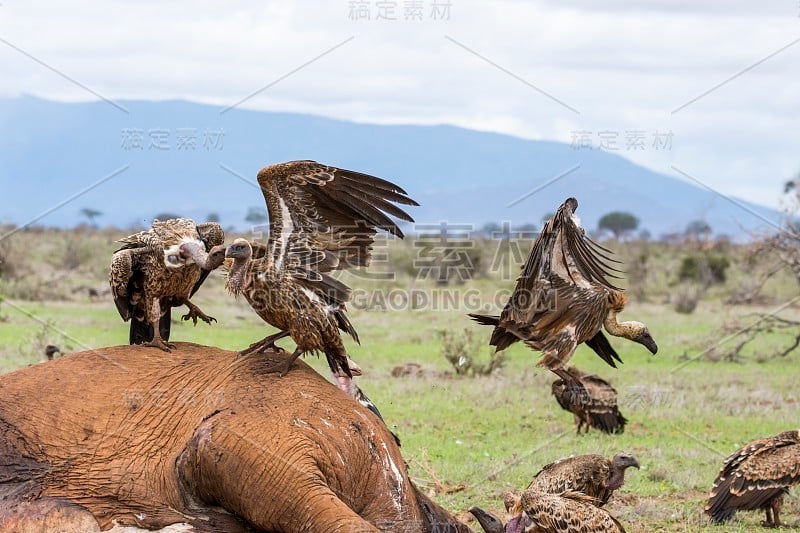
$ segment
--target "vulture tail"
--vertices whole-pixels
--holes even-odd
[[[355,392],[354,396],[357,401],[372,412],[386,425],[386,424],[378,408],[367,396],[360,387],[354,383]],[[398,446],[401,446],[401,442],[398,436],[393,431],[389,430]],[[387,429],[389,429],[387,425]]]
[[[499,326],[500,316],[473,314],[468,314],[468,316],[481,325],[487,325],[494,326],[495,328],[490,339],[489,345],[496,347],[496,351],[501,351],[507,348],[511,345],[520,340],[518,337]]]
[[[148,323],[135,317],[131,317],[130,327],[129,342],[132,345],[148,343],[153,340],[154,334],[152,326]],[[168,307],[159,322],[159,328],[162,339],[166,342],[169,342],[171,323],[171,308]]]
[[[615,410],[601,413],[590,413],[591,425],[596,428],[608,434],[620,434],[624,433],[624,427],[628,420],[620,413],[618,409],[613,409]]]
[[[622,364],[622,361],[601,330],[593,337],[585,342],[585,344],[594,350],[598,356],[612,367],[616,368],[617,366],[615,360]]]

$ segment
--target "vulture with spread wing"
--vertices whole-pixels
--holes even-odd
[[[414,220],[395,204],[418,205],[399,186],[379,178],[310,161],[294,161],[265,167],[258,174],[258,181],[265,199],[269,215],[270,234],[266,245],[238,239],[228,247],[225,256],[233,260],[228,273],[227,288],[232,294],[243,294],[259,317],[280,331],[252,345],[246,352],[258,352],[274,346],[274,341],[290,335],[298,347],[286,362],[266,370],[286,373],[296,358],[306,352],[323,352],[340,388],[353,395],[350,385],[352,374],[340,330],[359,341],[356,331],[345,314],[345,305],[351,294],[350,288],[330,275],[333,271],[369,266],[374,238],[379,229],[402,238],[403,233],[389,215],[408,222]]]
[[[568,457],[548,464],[539,471],[529,485],[528,489],[549,493],[557,494],[567,491],[578,491],[594,498],[597,505],[602,506],[608,502],[614,492],[624,484],[625,470],[630,467],[641,468],[636,458],[629,454],[619,453],[610,460],[598,454],[591,454]]]
[[[206,315],[188,299],[196,293],[212,270],[220,266],[224,260],[224,233],[219,224],[211,223],[196,225],[193,220],[180,218],[162,221],[154,220],[151,229],[120,239],[124,246],[113,254],[110,270],[109,281],[116,306],[124,321],[131,320],[129,341],[132,345],[142,343],[169,351],[172,346],[168,343],[169,339],[172,307],[186,305],[190,311],[182,317],[185,321],[191,319],[196,325],[198,317],[208,323],[215,319]]]
[[[623,526],[607,511],[596,506],[595,499],[581,492],[567,491],[556,495],[532,490],[526,490],[514,496],[511,501],[506,502],[508,512],[513,516],[504,527],[498,518],[479,508],[473,507],[469,510],[487,533],[521,533],[526,532],[549,533],[625,533]]]
[[[724,461],[723,466],[712,487],[705,510],[714,522],[720,523],[729,520],[738,510],[764,510],[767,518],[761,525],[778,528],[781,524],[779,515],[784,496],[790,487],[800,482],[800,431],[792,430],[774,436],[753,441],[735,452]]]
[[[562,378],[553,382],[551,390],[558,403],[563,409],[573,413],[576,426],[579,435],[583,426],[588,434],[590,426],[607,433],[623,433],[627,420],[620,412],[617,405],[617,392],[607,381],[597,375],[585,373],[571,365],[567,370],[570,374],[576,377],[583,386],[582,390],[574,390]]]
[[[519,341],[544,354],[537,364],[546,367],[577,388],[582,386],[565,368],[578,345],[584,342],[612,367],[621,359],[602,332],[601,326],[612,335],[626,338],[644,345],[654,355],[658,349],[645,324],[636,321],[618,322],[617,315],[624,309],[627,299],[623,292],[608,281],[615,269],[608,264],[610,251],[589,239],[573,213],[579,207],[576,199],[569,197],[549,220],[535,241],[514,291],[500,316],[470,315],[478,323],[495,327],[489,343],[499,351]]]

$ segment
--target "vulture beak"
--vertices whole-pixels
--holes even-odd
[[[503,533],[504,529],[502,522],[496,517],[493,514],[489,513],[478,507],[473,506],[468,510],[476,519],[486,533]]]
[[[643,345],[654,355],[658,352],[658,346],[654,340],[651,336],[649,332],[646,331],[636,339],[636,343],[637,342]]]

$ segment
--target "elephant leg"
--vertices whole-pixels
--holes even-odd
[[[266,531],[311,532],[379,532],[377,528],[352,510],[328,487],[315,459],[303,450],[317,448],[313,442],[298,439],[291,443],[258,439],[245,429],[241,417],[231,413],[222,412],[214,415],[201,424],[177,462],[176,469],[185,499],[216,504],[241,517],[254,527]]]

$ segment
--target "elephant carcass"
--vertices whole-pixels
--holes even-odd
[[[110,347],[82,352],[0,376],[0,524],[18,517],[24,506],[38,503],[49,509],[63,505],[87,510],[105,530],[117,524],[153,529],[184,522],[205,531],[470,531],[449,513],[421,496],[412,484],[391,433],[375,415],[336,388],[301,361],[285,377],[260,372],[286,355],[282,353],[246,356],[211,347],[180,342],[171,354],[139,346]]]

